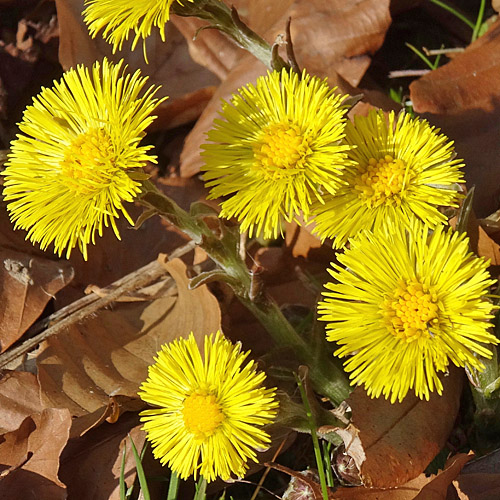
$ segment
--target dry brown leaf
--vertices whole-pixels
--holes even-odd
[[[2,285],[0,293],[0,316],[2,320],[0,324],[0,351],[3,352],[18,339],[40,315],[47,304],[61,288],[65,286],[73,277],[73,268],[66,262],[58,262],[6,249],[0,249],[0,258],[3,264],[0,270],[0,281]]]
[[[130,414],[121,418],[116,424],[105,424],[86,434],[83,438],[70,440],[61,457],[60,477],[67,487],[69,499],[88,500],[119,500],[119,484],[120,470],[124,447],[126,448],[125,472],[124,476],[128,487],[134,482],[136,474],[135,461],[132,452],[129,434],[139,452],[142,448],[145,440],[145,433],[140,428],[137,415]],[[150,484],[152,489],[154,484],[152,480]]]
[[[474,253],[489,260],[491,265],[496,265],[500,264],[500,247],[488,234],[480,225],[478,220],[475,216],[474,212],[471,212],[467,224],[466,231],[470,242],[470,246]],[[457,217],[453,217],[450,221],[450,225],[455,228]]]
[[[146,379],[148,366],[153,362],[153,357],[164,343],[179,337],[185,337],[192,331],[199,340],[206,334],[212,333],[220,328],[220,313],[218,302],[205,286],[189,291],[185,265],[178,258],[166,263],[165,256],[160,256],[162,263],[177,285],[177,297],[169,293],[150,302],[118,304],[111,310],[103,310],[97,315],[71,327],[67,331],[44,342],[37,359],[42,398],[46,405],[69,408],[72,415],[81,416],[108,406],[109,396],[127,396],[135,398],[140,384]]]
[[[389,488],[403,484],[416,477],[423,471],[444,446],[454,423],[459,407],[461,391],[463,383],[463,371],[452,366],[449,376],[443,378],[444,391],[442,397],[433,392],[428,402],[419,399],[411,394],[407,395],[402,403],[392,404],[383,398],[371,399],[361,386],[356,388],[347,401],[352,410],[352,421],[347,428],[336,430],[345,443],[346,453],[353,458],[359,471],[363,484],[369,487]]]
[[[181,234],[171,226],[167,228],[159,217],[153,217],[145,221],[139,229],[133,229],[123,216],[116,221],[122,240],[118,240],[111,229],[104,231],[103,237],[96,240],[96,245],[90,245],[88,249],[88,260],[84,261],[81,253],[75,250],[70,257],[70,261],[75,271],[75,278],[69,285],[58,294],[55,306],[59,309],[82,297],[85,289],[89,284],[105,287],[117,280],[154,260],[161,253],[169,253],[186,243],[187,236]],[[126,207],[131,215],[132,219],[136,221],[143,210],[131,205]],[[191,191],[180,189],[175,193],[170,192],[176,200],[187,197]]]
[[[500,12],[500,0],[492,0],[492,7],[498,12]]]
[[[67,409],[46,409],[41,412],[26,418],[17,430],[4,434],[0,447],[0,461],[3,469],[0,481],[0,497],[12,500],[25,500],[31,498],[38,500],[61,500],[66,499],[66,486],[58,479],[59,457],[68,440],[71,417]]]
[[[488,112],[494,111],[496,97],[500,96],[500,19],[486,33],[445,65],[425,75],[410,85],[410,95],[415,110],[420,113],[449,114],[459,113],[467,109],[481,109]]]
[[[286,245],[291,249],[293,257],[302,257],[307,258],[311,250],[321,248],[322,244],[320,239],[313,235],[306,227],[300,226],[295,222],[287,222],[285,231],[286,235],[285,239]]]
[[[477,228],[479,232],[478,239],[478,255],[490,260],[490,265],[500,265],[500,246],[486,233],[482,227]]]
[[[491,500],[500,498],[500,476],[499,472],[500,456],[500,451],[498,449],[490,453],[472,461],[466,464],[460,474],[453,483],[460,500]]]
[[[130,42],[124,44],[124,49],[113,56],[110,44],[103,40],[100,33],[94,40],[90,37],[87,27],[82,19],[83,0],[56,0],[60,29],[59,59],[64,70],[79,64],[91,65],[105,56],[112,60],[117,61],[123,58],[131,71],[138,69],[144,74],[150,76],[149,83],[162,86],[157,95],[168,95],[169,99],[157,110],[162,119],[155,124],[155,128],[170,128],[189,122],[196,118],[206,102],[211,97],[212,91],[206,89],[218,84],[218,79],[211,73],[194,62],[189,56],[187,43],[172,23],[168,22],[165,28],[167,41],[162,43],[158,30],[154,30],[146,42],[146,47],[149,64],[144,61],[142,44],[140,42],[136,50],[130,51]]]
[[[474,207],[478,217],[484,217],[497,210],[500,197],[500,187],[498,181],[500,150],[500,75],[500,19],[490,27],[487,33],[470,45],[463,53],[459,54],[449,63],[417,80],[410,85],[410,94],[415,110],[420,113],[428,113],[427,117],[432,124],[441,128],[455,143],[457,154],[466,161],[465,175],[468,185],[476,185],[476,195],[474,201]]]
[[[500,474],[475,473],[475,474],[460,474],[457,479],[452,482],[457,491],[458,496],[460,500],[492,500],[500,498]]]
[[[100,426],[105,422],[115,424],[123,413],[128,412],[138,412],[146,408],[146,403],[139,399],[126,396],[110,396],[106,407],[102,407],[92,412],[73,419],[70,434],[70,439],[78,438],[83,436],[92,430]]]
[[[190,56],[199,64],[205,67],[222,80],[226,78],[229,72],[236,64],[239,58],[244,54],[243,50],[239,48],[218,30],[206,30],[198,35],[195,41],[192,33],[196,33],[199,28],[207,24],[197,18],[172,16],[172,22],[184,36],[188,44]]]
[[[40,397],[40,388],[36,376],[31,373],[16,371],[4,371],[0,380],[0,434],[16,430],[27,416],[36,413],[41,412],[43,409]]]
[[[296,0],[292,2],[271,3],[267,10],[262,8],[262,4],[251,8],[247,6],[253,2],[240,2],[239,7],[248,13],[249,25],[269,42],[273,42],[278,34],[284,34],[287,18],[292,17],[291,32],[295,51],[299,64],[313,74],[323,77],[328,77],[331,86],[338,85],[341,92],[350,92],[359,82],[370,63],[369,55],[377,50],[381,45],[390,22],[389,1],[363,0],[353,3],[336,0],[325,2],[321,0]],[[200,147],[206,140],[206,133],[211,126],[219,111],[221,98],[227,100],[240,87],[249,83],[254,83],[257,77],[266,73],[266,67],[247,54],[239,59],[217,91],[186,140],[184,150],[181,156],[181,174],[187,178],[199,172],[202,163],[199,156]],[[185,36],[193,35],[185,31]]]

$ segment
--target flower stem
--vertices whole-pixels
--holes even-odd
[[[239,233],[220,224],[220,235],[216,235],[207,225],[202,217],[192,216],[181,208],[172,200],[158,190],[152,182],[146,180],[143,184],[143,192],[139,200],[141,204],[167,220],[194,240],[226,274],[226,280],[238,298],[253,314],[266,329],[278,346],[291,348],[298,361],[308,366],[310,371],[310,378],[317,392],[326,396],[337,406],[346,399],[351,391],[350,385],[343,371],[335,364],[332,356],[326,351],[316,352],[298,333],[283,315],[277,303],[253,285],[251,274],[239,254]]]
[[[203,476],[200,476],[200,477],[196,485],[196,489],[195,494],[193,500],[205,500],[206,498],[206,494],[207,482]]]
[[[181,5],[173,2],[171,9],[173,13],[180,16],[189,17],[193,16],[207,21],[211,24],[205,28],[198,30],[211,28],[220,30],[230,37],[238,46],[246,50],[252,54],[269,68],[274,69],[279,71],[283,68],[290,68],[290,65],[286,63],[277,53],[270,44],[247,26],[240,18],[235,8],[229,8],[225,3],[218,0],[202,0],[194,3],[186,2]]]

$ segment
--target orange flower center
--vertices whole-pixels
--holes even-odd
[[[195,392],[189,396],[184,401],[182,412],[186,429],[194,435],[196,439],[202,440],[209,437],[214,434],[216,430],[225,419],[225,415],[223,414],[215,396],[211,394],[206,395]]]
[[[115,159],[115,152],[111,138],[107,131],[101,128],[95,128],[83,133],[79,134],[68,147],[63,160],[60,165],[67,186],[78,193],[84,195],[91,195],[99,191],[103,188],[110,184],[112,178],[116,172]]]
[[[382,305],[382,313],[386,321],[387,326],[393,335],[408,342],[422,338],[429,338],[435,334],[439,325],[439,308],[437,295],[433,287],[430,287],[416,279],[412,279],[401,283],[395,291],[392,297],[385,300]]]
[[[359,193],[359,198],[371,208],[383,205],[394,205],[399,206],[404,198],[404,190],[409,182],[407,167],[404,161],[400,159],[393,159],[391,155],[386,155],[378,160],[374,158],[370,158],[366,166],[359,166],[354,187]]]
[[[257,170],[262,171],[268,176],[273,179],[281,178],[296,173],[304,168],[308,157],[312,152],[310,145],[312,139],[302,134],[299,126],[286,122],[280,123],[272,123],[262,129],[256,142],[253,147],[254,159],[254,166]]]

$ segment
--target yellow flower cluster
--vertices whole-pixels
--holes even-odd
[[[431,391],[443,389],[436,372],[445,372],[450,363],[481,371],[483,365],[477,356],[491,357],[491,350],[481,344],[496,344],[496,338],[488,332],[493,305],[485,298],[490,284],[485,261],[469,253],[467,238],[443,229],[447,219],[439,208],[458,206],[458,183],[463,182],[462,162],[456,158],[452,142],[425,121],[406,114],[374,110],[351,121],[346,120],[346,96],[335,95],[324,82],[305,74],[291,75],[284,71],[259,78],[256,84],[244,87],[225,104],[208,137],[210,143],[204,146],[205,179],[212,198],[221,198],[221,217],[235,217],[240,223],[240,230],[269,238],[278,236],[283,230],[283,221],[313,222],[315,233],[323,240],[330,238],[335,248],[345,249],[331,273],[335,281],[326,285],[325,299],[319,305],[320,320],[327,321],[328,339],[340,345],[335,355],[348,357],[345,366],[355,384],[364,384],[369,394],[400,401],[412,388],[418,397],[428,398]]]
[[[242,232],[273,239],[283,233],[284,222],[315,222],[314,232],[344,251],[329,271],[332,278],[318,307],[320,320],[327,322],[327,338],[337,345],[335,356],[346,357],[345,368],[354,383],[364,385],[369,395],[400,402],[411,389],[418,397],[428,399],[432,391],[442,392],[441,374],[450,364],[482,371],[481,357],[493,356],[487,345],[498,341],[488,330],[494,307],[486,297],[492,282],[487,271],[488,262],[471,254],[466,236],[450,230],[440,207],[458,205],[457,183],[463,182],[462,161],[455,158],[453,143],[424,120],[378,110],[347,120],[348,96],[339,95],[323,79],[284,70],[271,72],[239,90],[224,104],[203,148],[203,174],[212,199],[221,199],[221,217],[237,219]],[[122,214],[132,223],[124,205],[140,194],[146,161],[156,161],[142,141],[159,101],[138,72],[127,76],[122,62],[114,64],[105,59],[90,70],[80,66],[65,73],[52,89],[44,88],[25,112],[5,168],[4,197],[13,222],[44,249],[53,244],[56,253],[69,255],[76,245],[86,258],[88,245],[109,225],[119,237],[115,219]],[[201,352],[193,336],[164,345],[141,388],[140,397],[157,408],[142,412],[142,421],[155,456],[184,478],[201,474],[207,481],[243,476],[256,452],[270,446],[270,437],[261,427],[274,421],[278,407],[274,389],[263,388],[264,374],[256,370],[254,362],[244,363],[248,356],[219,333],[206,337]],[[156,26],[164,39],[164,27],[174,0],[86,0],[85,18],[94,37],[100,30],[116,52],[134,31],[133,47]]]

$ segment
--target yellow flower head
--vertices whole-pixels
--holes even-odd
[[[321,193],[335,193],[341,182],[340,177],[346,162],[348,145],[339,143],[344,136],[345,120],[345,108],[342,103],[346,96],[335,95],[326,82],[302,72],[302,76],[282,70],[259,78],[255,86],[249,84],[232,97],[231,104],[225,102],[220,114],[223,120],[216,120],[214,127],[207,135],[212,144],[203,145],[206,164],[203,168],[206,185],[211,188],[210,198],[229,197],[222,204],[221,217],[236,217],[241,223],[241,231],[262,235],[266,238],[275,238],[282,229],[282,219],[290,221],[302,212],[306,219],[309,215],[311,201],[323,199]]]
[[[83,13],[85,22],[88,26],[90,34],[94,38],[102,29],[104,39],[113,45],[113,53],[122,49],[123,41],[127,40],[132,29],[136,33],[131,48],[133,51],[141,37],[144,41],[151,33],[152,27],[156,26],[160,31],[161,39],[165,42],[165,24],[169,19],[171,6],[174,0],[86,0],[85,4],[86,8]],[[175,0],[181,5],[181,0]],[[182,0],[192,2],[195,0]]]
[[[313,208],[317,234],[322,238],[333,238],[335,247],[339,248],[345,245],[346,241],[363,229],[372,229],[376,232],[390,220],[404,223],[408,226],[411,220],[416,218],[433,227],[445,221],[445,216],[439,212],[438,206],[456,206],[458,195],[452,186],[458,182],[462,182],[461,161],[456,159],[452,143],[424,120],[414,119],[407,114],[402,113],[397,116],[392,111],[387,118],[382,110],[372,110],[367,117],[356,116],[353,124],[349,122],[346,127],[346,143],[352,146],[348,155],[355,165],[346,168],[344,175],[345,184],[340,188],[335,196],[325,196],[325,203],[316,203]]]
[[[274,390],[261,387],[266,375],[257,371],[253,361],[243,364],[250,352],[242,353],[240,344],[234,345],[217,331],[216,335],[205,336],[203,357],[192,333],[188,339],[179,339],[163,346],[156,359],[156,363],[149,367],[148,379],[141,386],[140,398],[158,408],[141,412],[147,437],[152,443],[154,456],[184,479],[199,473],[209,482],[219,477],[226,481],[233,474],[241,478],[246,472],[248,459],[257,461],[255,450],[262,450],[270,445],[270,437],[260,427],[273,421],[278,404],[274,397]]]
[[[137,171],[149,161],[155,162],[155,157],[146,153],[153,146],[139,146],[145,129],[155,118],[150,115],[159,102],[153,96],[157,89],[151,87],[139,96],[147,80],[138,72],[126,76],[121,62],[115,65],[104,59],[102,63],[95,63],[91,71],[81,66],[66,72],[53,88],[43,88],[41,92],[25,110],[17,139],[13,141],[5,172],[4,197],[9,203],[7,207],[15,227],[28,230],[28,238],[45,249],[54,242],[55,252],[61,255],[65,250],[68,257],[77,243],[85,259],[87,255],[87,244],[95,242],[95,232],[102,236],[103,226],[111,226],[119,239],[115,219],[122,213],[132,223],[122,203],[132,201],[142,188],[136,178],[145,175]]]
[[[365,231],[351,240],[351,248],[337,258],[343,266],[333,264],[333,270],[329,270],[335,282],[326,284],[325,300],[319,303],[320,320],[327,321],[327,338],[340,346],[335,353],[340,357],[349,356],[344,366],[354,384],[363,384],[371,397],[378,397],[382,394],[392,402],[403,399],[411,388],[420,399],[427,398],[434,388],[441,394],[442,384],[436,372],[446,372],[450,360],[457,366],[480,370],[485,368],[477,356],[491,358],[492,353],[483,343],[497,344],[497,338],[488,332],[494,306],[486,299],[487,289],[494,281],[490,279],[487,269],[488,263],[469,251],[468,240],[463,233],[453,232],[440,225],[429,235],[428,227],[416,221],[410,229],[394,224],[385,231],[372,232]]]

